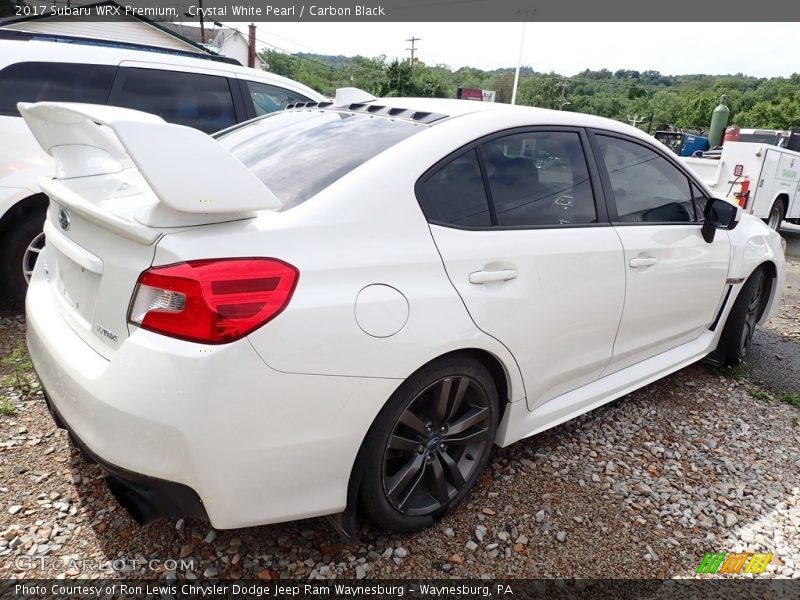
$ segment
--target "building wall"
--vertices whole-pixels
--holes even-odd
[[[215,46],[219,48],[221,54],[228,57],[238,60],[243,66],[247,66],[248,62],[248,41],[243,35],[230,29],[226,29],[217,33],[214,38],[213,42]],[[256,63],[255,67],[264,70],[263,61],[256,55]]]
[[[198,52],[196,47],[168,34],[161,30],[136,19],[123,19],[113,22],[85,22],[64,18],[55,17],[50,19],[40,19],[11,24],[4,28],[8,29],[36,33],[72,36],[154,46],[183,51]],[[247,58],[245,53],[244,64]]]

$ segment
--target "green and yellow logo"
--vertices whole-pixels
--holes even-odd
[[[729,574],[748,573],[758,574],[763,573],[773,556],[773,553],[706,553],[703,559],[697,568],[696,573],[706,574],[725,573]]]

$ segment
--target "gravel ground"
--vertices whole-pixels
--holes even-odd
[[[779,395],[787,392],[800,394],[800,332],[800,260],[788,261],[785,269],[787,278],[782,299],[783,310],[761,329],[756,331],[747,364],[748,376]]]
[[[467,502],[433,528],[407,536],[388,535],[363,522],[360,544],[346,545],[323,518],[233,531],[214,531],[206,524],[189,519],[166,520],[143,527],[137,526],[105,489],[102,472],[69,444],[66,433],[53,427],[24,352],[24,318],[5,308],[0,315],[0,577],[108,577],[116,574],[144,578],[282,578],[445,577],[692,577],[705,552],[726,551],[772,552],[775,556],[766,571],[771,576],[800,578],[800,412],[800,397],[762,387],[746,368],[720,370],[697,364],[582,417],[496,453],[488,471]],[[780,336],[798,336],[800,313],[797,296],[791,296],[767,328]],[[794,263],[791,285],[800,289],[800,264]],[[785,368],[800,371],[800,364],[784,364]]]

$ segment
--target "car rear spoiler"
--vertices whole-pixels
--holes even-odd
[[[189,215],[207,215],[243,216],[259,210],[281,208],[281,202],[249,169],[212,138],[198,130],[166,122],[158,116],[125,108],[77,103],[40,102],[36,103],[19,103],[17,107],[42,148],[56,160],[55,179],[62,180],[119,173],[127,169],[136,168],[157,198],[159,212],[172,211]]]

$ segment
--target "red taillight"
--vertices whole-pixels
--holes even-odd
[[[129,321],[145,329],[173,337],[202,343],[217,344],[233,341],[247,335],[279,314],[289,303],[299,276],[296,268],[282,261],[271,258],[237,258],[233,259],[199,260],[152,268],[140,274],[129,315]]]

